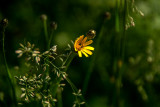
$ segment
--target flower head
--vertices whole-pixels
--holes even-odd
[[[89,38],[85,37],[84,36],[84,35],[81,36],[75,40],[74,47],[76,52],[77,50],[78,52],[79,57],[83,57],[82,56],[83,53],[87,58],[89,53],[90,56],[91,54],[92,56],[92,52],[89,50],[94,50],[94,47],[88,46],[89,45],[94,41],[90,40],[86,40]]]

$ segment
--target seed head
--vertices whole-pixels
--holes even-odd
[[[57,28],[57,23],[55,22],[51,22],[51,24],[50,25],[53,30],[56,30]]]
[[[105,14],[104,15],[107,20],[109,20],[111,17],[111,13],[109,12],[105,12]]]
[[[47,15],[43,14],[40,16],[41,21],[42,20],[43,21],[47,20]]]
[[[2,26],[2,27],[6,28],[4,27],[7,27],[8,23],[8,20],[5,18],[3,19],[2,19],[0,23]]]

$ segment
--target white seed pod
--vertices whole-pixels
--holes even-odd
[[[42,54],[48,54],[49,52],[50,51],[46,51]]]
[[[80,90],[79,88],[78,93],[81,93],[81,89]]]
[[[31,47],[32,46],[30,42],[27,42],[27,47]]]
[[[23,80],[27,80],[28,79],[24,76],[23,75]]]
[[[24,93],[22,93],[20,97],[22,98],[27,94]]]
[[[57,45],[54,45],[50,50],[54,52],[56,52],[57,48]]]
[[[21,89],[23,93],[26,89],[25,88],[21,88]]]
[[[81,102],[80,104],[85,104],[85,102]]]
[[[60,84],[60,86],[65,86],[67,84]]]
[[[74,104],[73,107],[76,107],[76,104]]]
[[[70,43],[69,45],[68,43],[68,47],[71,49]]]
[[[63,62],[64,61],[63,58],[60,57],[59,59]]]
[[[144,16],[144,13],[141,11],[139,11],[140,15],[143,16]]]
[[[36,58],[35,56],[36,63],[39,64],[40,59],[41,58],[37,56]]]
[[[71,39],[71,43],[74,45],[73,39],[72,41]]]
[[[24,47],[24,45],[20,43],[19,44],[23,49]]]
[[[20,58],[23,54],[24,53],[21,53],[16,57]]]
[[[33,53],[37,54],[41,53],[38,51],[33,51]]]
[[[15,53],[18,54],[22,53],[24,51],[20,50],[16,50]]]
[[[57,99],[53,99],[54,102],[57,102]]]

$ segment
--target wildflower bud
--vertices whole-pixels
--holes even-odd
[[[53,30],[56,30],[57,28],[57,23],[55,22],[51,22],[51,24],[50,25]]]
[[[105,12],[105,14],[104,15],[107,20],[108,20],[112,17],[111,16],[110,12]]]
[[[43,21],[47,20],[47,16],[44,14],[43,13],[40,17],[41,20]]]
[[[94,30],[89,30],[86,35],[87,35],[88,39],[93,39],[96,35],[96,31]]]
[[[8,20],[5,18],[6,19],[2,19],[0,23],[2,26],[3,27],[5,28],[8,24]]]

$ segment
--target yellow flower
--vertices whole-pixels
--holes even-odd
[[[91,40],[87,41],[87,37],[84,38],[84,35],[81,36],[75,40],[74,47],[76,52],[77,50],[78,52],[79,57],[82,57],[82,52],[87,58],[89,53],[89,55],[92,55],[92,52],[89,50],[94,50],[94,48],[90,46],[87,45],[89,45],[94,41]]]

